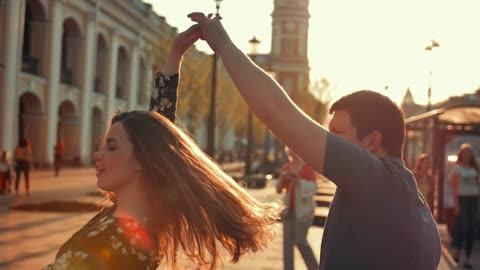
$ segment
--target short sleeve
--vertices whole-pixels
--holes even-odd
[[[350,190],[356,193],[361,192],[371,192],[370,188],[386,185],[383,180],[386,170],[383,160],[379,157],[355,144],[352,143],[341,137],[328,132],[327,136],[324,166],[324,176],[336,184],[340,188],[346,191]]]
[[[449,180],[450,182],[454,174],[459,175],[457,176],[461,176],[461,170],[460,165],[459,167],[456,163],[450,170],[448,178],[448,182]]]

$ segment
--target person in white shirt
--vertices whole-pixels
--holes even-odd
[[[474,241],[474,228],[476,215],[478,206],[479,193],[479,171],[475,156],[470,145],[466,144],[462,145],[457,157],[456,165],[453,166],[450,173],[449,179],[454,199],[454,205],[455,213],[458,218],[458,226],[455,231],[454,242],[456,249],[454,256],[455,261],[459,263],[461,250],[465,239],[465,254],[466,256],[463,264],[465,268],[473,268],[470,262],[470,256],[472,252]]]

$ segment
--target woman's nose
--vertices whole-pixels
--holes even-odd
[[[99,151],[95,151],[92,155],[93,160],[96,161],[100,161],[101,159],[101,153],[100,155]]]

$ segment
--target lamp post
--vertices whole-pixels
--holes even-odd
[[[216,87],[217,65],[217,54],[213,51],[212,68],[212,73],[211,90],[210,103],[208,123],[207,130],[207,145],[206,152],[211,158],[215,158],[215,134],[216,118],[215,120],[216,112]],[[219,12],[221,0],[214,0],[216,4],[216,16],[220,16]]]
[[[249,175],[252,173],[251,158],[253,142],[254,138],[253,137],[253,115],[251,110],[249,108],[247,117],[247,146],[245,160],[245,175]],[[257,48],[260,43],[260,41],[254,36],[249,42],[251,46],[251,51],[250,56],[253,62],[255,62],[257,53]]]
[[[432,75],[431,65],[429,68],[429,72],[428,89],[427,93],[428,101],[426,110],[427,112],[431,110],[431,96],[432,92],[431,85],[431,73]],[[432,52],[433,49],[440,46],[439,43],[434,40],[431,40],[431,44],[426,47],[425,48],[426,51],[428,51]]]
[[[428,99],[427,103],[426,112],[429,112],[431,109],[431,97],[432,93],[431,80],[432,71],[431,62],[430,60],[429,69],[429,73],[428,86],[427,95]],[[423,152],[427,152],[427,142],[429,139],[429,135],[427,131],[429,120],[425,120],[424,122],[423,139]],[[439,44],[439,43],[434,40],[431,40],[431,44],[425,47],[425,50],[430,52],[430,55],[434,48],[441,46]]]

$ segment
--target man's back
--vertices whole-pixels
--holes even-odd
[[[323,237],[320,262],[320,269],[423,269],[432,270],[436,268],[440,259],[440,241],[435,222],[428,207],[419,193],[413,175],[405,167],[401,159],[392,157],[380,158],[356,146],[337,136],[328,134],[324,175],[338,184],[337,192],[331,206]]]

